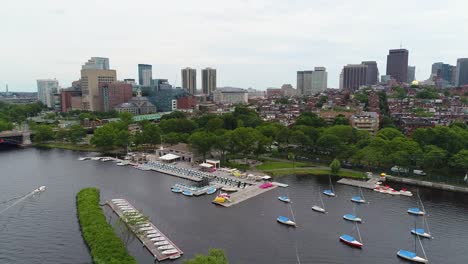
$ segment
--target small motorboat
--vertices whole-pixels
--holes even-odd
[[[147,231],[154,230],[154,228],[152,227],[141,227],[143,228],[138,228],[137,231],[139,232],[143,231]]]
[[[424,258],[417,256],[417,254],[413,252],[404,250],[400,250],[397,252],[397,256],[404,259],[414,262],[419,263],[428,263],[428,260]]]
[[[126,200],[124,199],[113,199],[111,201],[116,202],[123,201],[121,202],[126,202]]]
[[[363,244],[357,240],[352,236],[346,234],[342,234],[339,239],[344,243],[350,246],[358,248],[362,248]]]
[[[408,191],[406,188],[402,188],[399,192],[400,192],[400,195],[409,196],[409,197],[413,196],[412,192]]]
[[[410,214],[417,215],[425,215],[425,212],[421,210],[418,208],[410,208],[406,211]]]
[[[313,207],[312,205],[312,210],[317,211],[315,212],[326,213],[326,210],[323,208],[319,206],[315,205]]]
[[[156,249],[160,250],[164,250],[175,249],[173,245],[162,245],[164,246],[160,246]]]
[[[154,245],[159,246],[165,245],[169,245],[170,243],[168,241],[164,240],[156,242],[155,241]]]
[[[156,230],[149,230],[145,232],[147,235],[147,236],[150,235],[154,235],[158,236],[161,234]]]
[[[332,190],[328,189],[329,190],[324,190],[323,193],[324,194],[331,197],[335,197],[336,195]]]
[[[266,189],[274,186],[271,182],[267,182],[262,184],[259,186],[259,188]]]
[[[141,228],[142,227],[150,227],[151,225],[147,223],[140,223],[142,224],[137,224],[136,226]]]
[[[387,190],[387,193],[393,195],[399,195],[402,194],[398,191],[393,189],[394,188],[389,188],[391,189]]]
[[[115,164],[118,166],[126,166],[127,164],[120,162]]]
[[[238,190],[236,188],[232,187],[222,187],[221,190],[228,192],[235,192]]]
[[[169,259],[174,260],[180,258],[181,255],[180,254],[177,254],[169,256]]]
[[[79,161],[83,161],[89,159],[86,157],[79,157],[78,159]]]
[[[364,203],[367,201],[365,200],[360,196],[353,196],[351,199],[352,202],[359,203]]]
[[[172,192],[177,193],[181,193],[184,191],[180,188],[176,187],[172,187],[171,190]]]
[[[277,219],[278,222],[283,224],[286,225],[296,227],[296,223],[288,218],[284,216],[279,216]]]
[[[157,241],[155,242],[162,241],[166,241],[166,238],[164,237],[154,237],[156,238],[152,238],[151,241]]]
[[[215,193],[217,190],[216,188],[212,187],[210,188],[206,191],[206,194],[210,195]]]
[[[166,255],[170,255],[179,253],[179,251],[175,249],[169,249],[171,250],[166,250],[162,251],[162,254]]]
[[[432,238],[432,236],[423,229],[422,228],[418,228],[414,229],[415,228],[411,229],[411,233],[414,235],[415,235],[426,238]]]
[[[35,193],[40,192],[42,192],[46,190],[46,186],[41,186],[34,190]]]
[[[362,222],[362,219],[352,214],[346,214],[342,217],[346,220],[354,222]]]
[[[188,196],[193,196],[193,193],[191,191],[185,190],[182,192],[183,195]]]
[[[287,196],[279,196],[278,199],[283,202],[288,203],[292,202],[291,201]]]
[[[149,238],[153,238],[160,237],[160,234],[158,233],[156,234],[147,234],[146,237]]]

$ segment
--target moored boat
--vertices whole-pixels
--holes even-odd
[[[238,190],[236,188],[232,187],[222,187],[221,190],[228,192],[235,192]]]
[[[180,188],[176,187],[172,187],[171,190],[172,192],[177,193],[181,193],[184,191]]]
[[[174,246],[169,244],[170,245],[166,245],[160,246],[159,245],[158,250],[164,250],[175,249]]]
[[[313,207],[312,205],[312,210],[317,211],[315,212],[326,213],[326,210],[323,208],[319,206],[315,205]]]
[[[155,241],[154,245],[159,246],[165,245],[169,245],[170,243],[168,241],[164,240],[156,242]]]
[[[191,191],[185,190],[182,192],[183,195],[188,196],[193,196],[193,193]]]
[[[410,208],[406,211],[410,214],[417,215],[425,215],[425,212],[421,210],[418,208]]]
[[[164,237],[156,237],[149,240],[153,241],[157,241],[155,242],[162,241],[166,241],[166,238]]]
[[[175,249],[169,249],[171,250],[166,250],[162,251],[162,254],[166,255],[170,255],[174,254],[179,253],[179,251]]]
[[[213,187],[209,188],[206,192],[206,194],[210,195],[215,193],[217,190],[215,187]]]
[[[345,234],[344,234],[340,236],[340,241],[341,241],[350,246],[358,248],[362,248],[363,244],[357,240],[352,236]]]
[[[292,202],[291,201],[287,196],[279,196],[278,199],[283,202],[288,203]]]
[[[353,196],[351,199],[352,202],[359,203],[365,203],[366,201],[360,196]]]
[[[324,190],[323,193],[324,194],[331,197],[335,197],[337,195],[331,190]]]
[[[417,256],[417,254],[413,252],[405,250],[400,250],[397,252],[397,256],[404,259],[414,262],[419,263],[428,263],[428,260],[424,258]]]
[[[288,217],[283,216],[279,216],[277,219],[278,222],[283,224],[286,225],[296,227],[296,223],[288,218]]]
[[[426,238],[431,238],[433,237],[429,234],[431,233],[426,232],[424,229],[420,228],[413,228],[412,230],[411,228],[411,232],[414,236],[415,235]]]
[[[354,222],[362,222],[362,219],[352,214],[346,214],[342,217],[346,220]]]
[[[410,197],[413,196],[412,192],[409,191],[405,188],[403,188],[399,191],[401,195],[408,196]]]

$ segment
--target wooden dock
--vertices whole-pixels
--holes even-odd
[[[161,261],[169,259],[176,259],[180,257],[184,252],[179,248],[170,240],[152,223],[148,221],[147,224],[158,233],[160,237],[164,238],[164,240],[168,242],[168,245],[170,245],[179,252],[168,255],[161,253],[165,250],[159,250],[157,245],[153,244],[156,242],[150,240],[145,234],[147,232],[137,232],[138,228],[127,223],[126,223],[128,227],[143,244],[154,257],[156,260]],[[110,201],[105,202],[121,219],[125,218],[124,213],[115,203],[114,201],[119,200],[119,202],[123,202],[128,204],[128,207],[133,208],[135,211],[136,209],[127,201],[123,199],[113,199]]]
[[[380,179],[376,177],[373,177],[366,181],[361,181],[347,178],[343,178],[338,181],[337,182],[337,183],[359,187],[370,189],[374,189],[379,181]]]
[[[278,185],[273,185],[272,187],[264,189],[260,188],[259,185],[254,185],[247,187],[238,191],[234,193],[230,194],[230,202],[228,201],[224,203],[214,202],[212,203],[226,207],[230,207],[237,204],[242,202],[259,195],[265,192],[275,189]]]

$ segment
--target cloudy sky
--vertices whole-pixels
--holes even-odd
[[[81,65],[91,56],[110,57],[111,68],[116,69],[118,78],[137,78],[137,63],[153,64],[153,78],[167,78],[172,83],[180,85],[180,69],[187,66],[198,68],[198,85],[200,85],[200,69],[207,66],[218,68],[218,86],[253,87],[259,89],[278,87],[285,83],[296,85],[296,71],[312,69],[316,66],[326,66],[328,73],[329,87],[338,87],[340,69],[347,63],[359,63],[364,60],[377,60],[380,73],[385,73],[386,55],[389,48],[399,48],[400,44],[410,50],[409,65],[416,65],[416,78],[420,80],[428,77],[432,63],[438,61],[455,64],[458,57],[468,57],[468,19],[466,15],[468,0],[394,0],[390,1],[376,0],[225,0],[72,0],[17,0],[13,1],[2,1],[0,11],[0,91],[4,91],[5,83],[14,91],[36,91],[36,79],[47,78],[57,78],[62,87],[69,87],[72,81],[78,79]]]

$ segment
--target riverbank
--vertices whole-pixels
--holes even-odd
[[[80,228],[84,239],[90,251],[94,263],[99,264],[112,263],[133,264],[137,264],[136,260],[131,256],[128,253],[122,241],[114,232],[112,226],[107,223],[106,218],[99,204],[100,199],[99,190],[96,188],[84,188],[76,195],[76,202]]]
[[[96,152],[100,151],[99,150],[99,149],[92,145],[81,145],[69,143],[57,143],[53,142],[55,143],[33,143],[34,148],[35,147],[44,148],[52,148],[63,149],[79,151]]]
[[[325,166],[313,166],[310,164],[301,162],[279,161],[267,161],[255,168],[273,177],[276,177],[292,175],[303,175],[326,176],[331,175],[332,173],[330,168]],[[367,179],[366,175],[362,172],[345,169],[341,169],[338,173],[333,175],[341,177],[349,178],[362,179]]]
[[[432,182],[419,180],[415,179],[400,177],[386,175],[386,180],[392,182],[397,182],[412,185],[419,186],[436,189],[448,191],[464,193],[468,193],[468,187],[457,186],[443,183]]]

